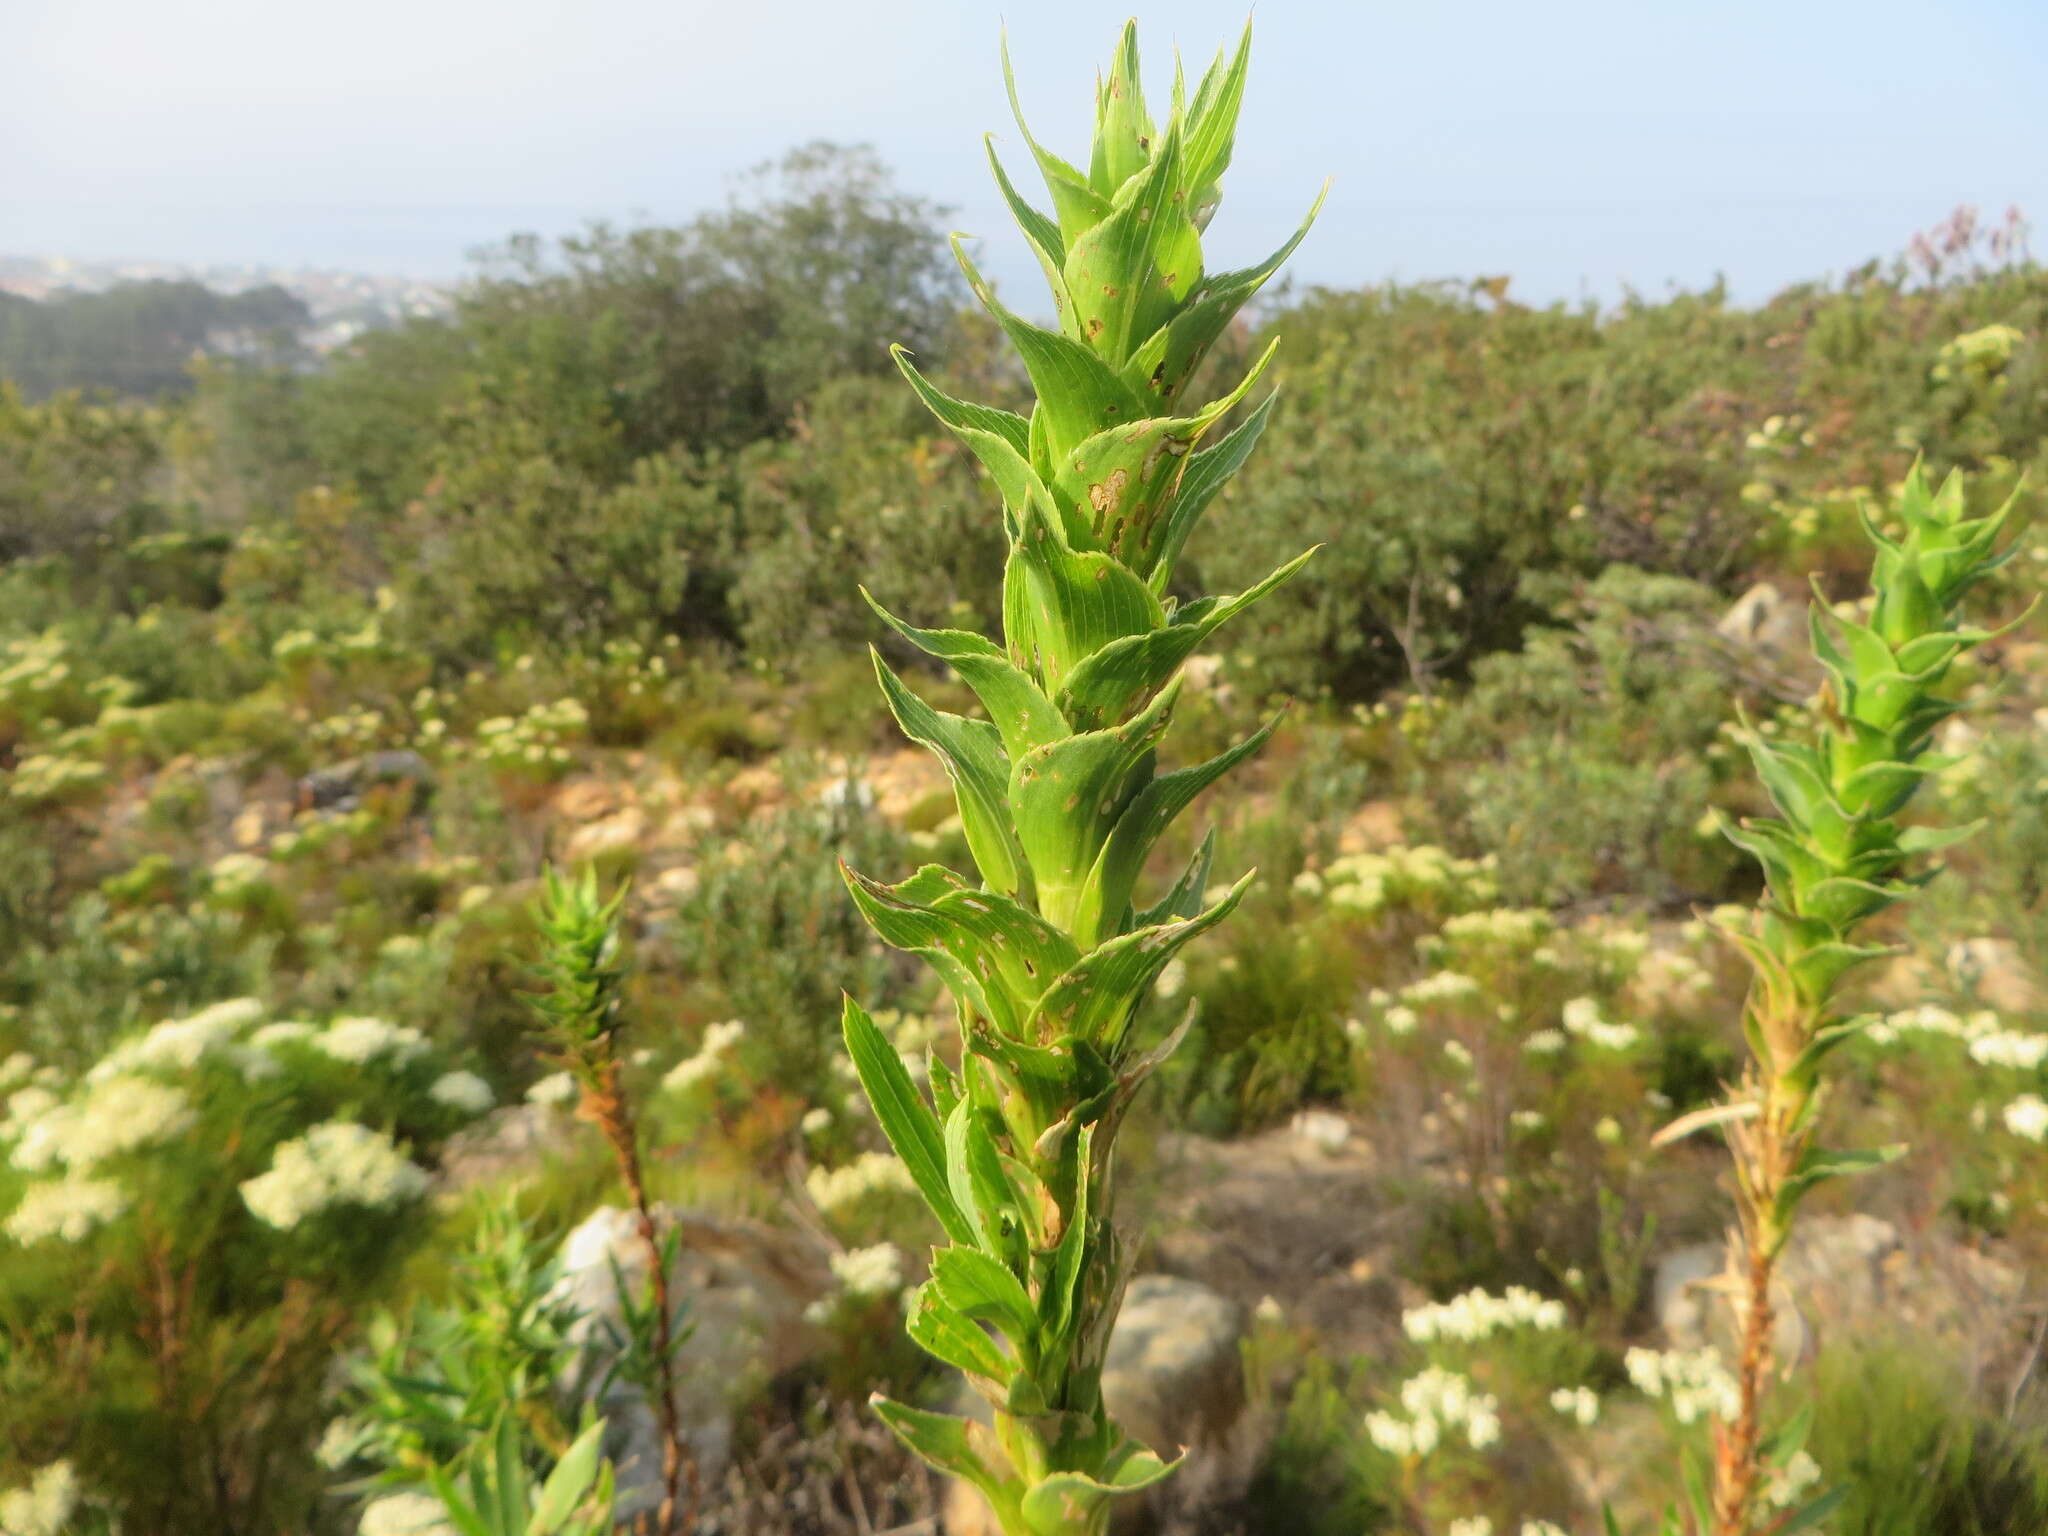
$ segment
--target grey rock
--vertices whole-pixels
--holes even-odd
[[[1808,1218],[1799,1222],[1779,1259],[1773,1287],[1774,1352],[1782,1363],[1802,1359],[1826,1337],[1907,1329],[1927,1345],[1953,1351],[1963,1360],[1989,1363],[2006,1352],[2017,1319],[2022,1286],[2020,1273],[1998,1260],[1941,1237],[1909,1239],[1887,1220],[1862,1213]],[[1709,1342],[1731,1357],[1734,1350],[1732,1314],[1721,1278],[1726,1267],[1723,1246],[1708,1242],[1673,1251],[1658,1263],[1652,1293],[1657,1316],[1669,1348],[1695,1349]]]
[[[722,1476],[731,1456],[734,1402],[809,1357],[819,1342],[804,1309],[829,1292],[832,1282],[824,1251],[796,1234],[757,1223],[659,1207],[656,1219],[680,1238],[669,1280],[671,1302],[685,1308],[689,1336],[678,1351],[679,1418],[706,1487]],[[583,1354],[567,1380],[601,1382],[616,1353],[613,1340],[622,1323],[618,1279],[643,1296],[650,1260],[631,1211],[607,1206],[596,1210],[564,1240],[560,1288],[584,1313],[572,1332]],[[655,1407],[636,1389],[614,1381],[596,1400],[608,1421],[607,1450],[616,1468],[619,1518],[624,1521],[660,1502],[663,1442]]]
[[[1807,624],[1807,602],[1788,596],[1775,584],[1760,581],[1744,592],[1715,626],[1720,636],[1738,645],[1761,652],[1774,659],[1806,653],[1810,640]]]
[[[437,783],[435,770],[418,752],[408,749],[378,751],[312,771],[298,781],[297,802],[300,810],[344,813],[358,808],[367,793],[378,787],[410,786],[415,810],[422,807]]]

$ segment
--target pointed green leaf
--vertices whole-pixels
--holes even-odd
[[[544,1484],[532,1515],[525,1528],[529,1536],[551,1536],[569,1519],[597,1479],[605,1422],[600,1419],[591,1423],[576,1439],[558,1462]]]
[[[956,238],[954,254],[976,296],[1017,348],[1039,400],[1033,418],[1043,421],[1052,461],[1057,463],[1078,444],[1109,427],[1144,419],[1149,412],[1146,400],[1127,385],[1108,364],[1081,342],[1025,321],[1002,305]]]
[[[976,1443],[988,1437],[984,1429],[969,1419],[917,1409],[875,1394],[869,1401],[874,1411],[917,1455],[942,1472],[966,1479],[993,1497],[1009,1479],[1000,1469],[994,1447]]]
[[[1090,547],[1105,549],[1141,574],[1150,569],[1171,519],[1173,504],[1193,447],[1255,387],[1277,350],[1277,341],[1267,347],[1235,389],[1187,418],[1156,417],[1099,433],[1077,446],[1054,472],[1056,498],[1077,508],[1075,516],[1086,519],[1091,531]]]
[[[1029,752],[1012,766],[1008,802],[1018,842],[1031,869],[1041,910],[1049,921],[1072,933],[1083,948],[1093,942],[1093,929],[1074,927],[1073,911],[1101,848],[1128,800],[1149,777],[1153,750],[1166,728],[1178,689],[1169,685],[1139,716],[1115,728],[1075,735]]]
[[[1164,593],[1180,554],[1203,511],[1246,460],[1265,428],[1277,395],[1274,391],[1252,409],[1244,422],[1210,447],[1192,454],[1182,473],[1174,504],[1169,514],[1151,568],[1142,574],[1155,592]]]
[[[1017,1366],[982,1328],[949,1304],[930,1282],[918,1288],[905,1328],[911,1339],[936,1358],[966,1373],[997,1383],[1007,1382],[1016,1372]],[[943,1252],[972,1252],[966,1249],[952,1249]]]
[[[1236,908],[1255,876],[1248,873],[1216,904],[1192,919],[1177,919],[1110,938],[1078,960],[1073,968],[1047,988],[1034,1012],[1032,1030],[1041,1036],[1073,1034],[1112,1054],[1119,1045],[1131,1013],[1169,961],[1187,942],[1215,925]]]
[[[1056,694],[1071,669],[1111,641],[1163,627],[1166,614],[1156,594],[1124,565],[1107,554],[1072,549],[1039,508],[1027,508],[1020,519],[1019,533],[1005,577],[1006,624],[1014,607],[1028,622],[1039,675],[1047,694]]]
[[[1021,1011],[1079,956],[1079,949],[1067,935],[1025,906],[996,892],[972,889],[944,867],[928,864],[908,880],[892,887],[847,870],[848,886],[864,915],[887,944],[923,956],[966,1004],[992,1018],[1005,1032],[1018,1033],[1024,1020]]]
[[[1143,97],[1135,22],[1126,21],[1108,79],[1100,86],[1098,118],[1091,156],[1089,183],[1101,195],[1113,196],[1126,181],[1144,169],[1155,134]]]
[[[1077,1313],[1077,1289],[1090,1236],[1089,1225],[1092,1215],[1089,1202],[1093,1147],[1093,1126],[1081,1125],[1065,1155],[1073,1160],[1073,1196],[1066,1227],[1055,1252],[1052,1273],[1040,1300],[1039,1311],[1053,1340],[1066,1339]]]
[[[1173,919],[1191,918],[1199,912],[1208,886],[1217,840],[1216,830],[1212,827],[1204,837],[1183,873],[1169,892],[1157,903],[1139,914],[1136,926],[1148,927]]]
[[[1186,182],[1191,213],[1198,227],[1206,227],[1219,196],[1218,185],[1232,158],[1235,132],[1248,71],[1252,28],[1248,21],[1236,50],[1226,66],[1221,51],[1200,84],[1187,114]]]
[[[901,372],[930,410],[974,453],[989,474],[1011,515],[1034,500],[1050,504],[1051,497],[1029,462],[1029,424],[1010,413],[957,400],[936,389],[910,362],[908,350],[898,347],[891,350]]]
[[[907,688],[872,647],[873,664],[887,701],[904,734],[933,750],[953,784],[967,842],[985,881],[995,890],[1009,896],[1017,893],[1024,874],[1010,830],[1003,797],[1010,770],[996,725],[937,711]]]
[[[1005,36],[1002,46],[1002,64],[1007,94],[1013,117],[1045,180],[1057,213],[1064,242],[1068,243],[1108,214],[1110,199],[1095,192],[1082,172],[1060,157],[1039,145],[1032,135],[1022,113]]]
[[[1175,402],[1237,314],[1287,260],[1310,231],[1330,190],[1326,181],[1300,225],[1281,247],[1252,267],[1209,275],[1186,303],[1140,340],[1120,367],[1125,383],[1150,393],[1167,406]]]
[[[1025,200],[1012,183],[996,152],[993,134],[985,137],[985,147],[992,172],[1002,196],[1041,265],[1048,282],[1055,309],[1065,329],[1072,333],[1071,318],[1073,309],[1064,276],[1065,244],[1059,225]]]
[[[985,1216],[969,1168],[967,1150],[968,1134],[974,1118],[974,1108],[963,1099],[959,1099],[942,1115],[942,1129],[947,1177],[950,1191],[974,1233],[976,1244],[985,1247],[989,1240],[988,1226],[990,1217]]]
[[[953,1199],[946,1175],[943,1136],[937,1117],[918,1092],[893,1045],[865,1011],[849,995],[844,1002],[842,1029],[848,1051],[880,1127],[933,1213],[952,1240],[969,1245],[974,1241],[973,1230]]]
[[[1318,545],[1278,569],[1241,595],[1207,598],[1180,611],[1166,628],[1108,643],[1073,669],[1060,693],[1060,711],[1077,730],[1093,729],[1121,717],[1141,699],[1160,686],[1223,625],[1293,577],[1317,553]]]
[[[1200,793],[1224,773],[1259,750],[1277,728],[1281,717],[1277,714],[1254,734],[1207,762],[1152,779],[1117,821],[1091,871],[1076,913],[1072,931],[1100,934],[1120,927],[1136,881],[1159,835]]]
[[[1008,1268],[985,1252],[959,1246],[934,1252],[931,1277],[946,1303],[971,1320],[995,1324],[1021,1351],[1033,1348],[1039,1320],[1024,1286]]]
[[[1063,273],[1074,314],[1074,334],[1113,367],[1121,367],[1137,344],[1164,324],[1202,280],[1202,255],[1199,235],[1190,219],[1180,178],[1182,146],[1178,124],[1168,129],[1158,154],[1116,194],[1111,214],[1070,244]]]
[[[945,660],[975,692],[1002,736],[1004,751],[1012,761],[1034,747],[1044,745],[1071,732],[1067,721],[1026,673],[1009,660],[1001,648],[981,635],[961,630],[915,628],[887,611],[862,587],[862,594],[881,619],[928,654]]]

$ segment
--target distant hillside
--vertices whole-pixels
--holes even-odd
[[[188,386],[188,364],[195,354],[282,358],[299,350],[299,335],[312,321],[305,302],[274,285],[226,295],[192,281],[148,281],[120,285],[102,292],[59,294],[40,301],[0,291],[0,378],[13,379],[30,398],[41,398],[66,387],[106,388],[130,397],[150,398]]]

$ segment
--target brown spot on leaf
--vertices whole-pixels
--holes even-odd
[[[1129,478],[1127,470],[1120,468],[1113,471],[1103,482],[1090,486],[1088,494],[1091,505],[1098,514],[1108,515],[1114,512],[1120,501]]]

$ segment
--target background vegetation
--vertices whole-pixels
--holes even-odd
[[[337,1116],[392,1137],[443,1193],[385,1209],[375,1254],[333,1229],[271,1230],[229,1199],[157,1229],[130,1212],[72,1239],[0,1240],[0,1486],[63,1458],[127,1532],[348,1530],[368,1492],[314,1460],[341,1358],[420,1363],[376,1316],[448,1319],[445,1254],[471,1248],[479,1217],[457,1196],[437,1073],[473,1071],[508,1105],[550,1079],[530,1027],[533,883],[548,856],[631,877],[628,995],[658,1198],[759,1215],[788,1203],[792,1169],[854,1170],[877,1144],[833,1062],[839,990],[887,1005],[914,1050],[931,988],[864,934],[832,871],[835,854],[878,873],[965,854],[937,779],[900,749],[848,651],[880,636],[855,583],[915,623],[987,628],[1001,561],[993,491],[892,376],[884,337],[960,396],[1022,395],[951,273],[938,216],[864,153],[816,145],[766,171],[735,206],[685,226],[513,242],[482,265],[449,316],[368,335],[317,369],[281,351],[183,366],[204,332],[292,325],[288,299],[149,290],[0,310],[0,1046],[8,1092],[85,1095],[95,1065],[149,1028],[245,996],[268,1023],[375,1018],[421,1043],[411,1077],[286,1053],[279,1076],[170,1052],[147,1070],[196,1106],[181,1140],[124,1149],[105,1166],[164,1210],[258,1175],[280,1145]],[[1713,1148],[1649,1156],[1647,1135],[1729,1069],[1740,972],[1688,928],[1693,909],[1755,894],[1708,818],[1758,808],[1723,726],[1801,704],[1804,582],[1850,601],[1859,535],[1913,459],[1966,470],[1987,505],[2020,488],[2019,555],[1979,607],[2014,612],[2048,571],[2048,272],[1954,220],[1904,259],[1739,306],[1717,290],[1592,307],[1522,305],[1502,280],[1282,295],[1218,349],[1223,373],[1280,334],[1283,393],[1257,475],[1224,497],[1191,582],[1234,591],[1316,539],[1324,553],[1195,669],[1189,752],[1295,702],[1223,835],[1263,876],[1235,936],[1177,968],[1156,1025],[1193,999],[1197,1020],[1133,1154],[1163,1189],[1196,1137],[1262,1145],[1309,1108],[1373,1149],[1371,1223],[1325,1239],[1361,1270],[1343,1322],[1312,1321],[1315,1275],[1263,1276],[1286,1320],[1260,1322],[1250,1353],[1276,1436],[1251,1497],[1200,1529],[1331,1530],[1546,1516],[1573,1530],[1695,1426],[1639,1393],[1586,1427],[1547,1406],[1552,1390],[1629,1396],[1628,1352],[1658,1338],[1654,1258],[1720,1229]],[[1909,947],[1868,1000],[1899,1019],[1830,1108],[1863,1143],[1907,1139],[1916,1155],[1857,1192],[1902,1233],[2019,1276],[2005,1304],[2019,1342],[1953,1377],[1880,1336],[1826,1356],[1814,1453],[1828,1474],[1879,1479],[1838,1517],[1841,1531],[2037,1531],[2048,1482],[2029,1355],[2048,1184],[2038,986],[2048,935],[2048,654],[2024,632],[1981,651],[1933,800],[1991,825],[1888,936]],[[836,1416],[877,1380],[937,1394],[910,1355],[881,1351],[855,1294],[822,1360],[741,1393],[754,1489],[809,1476],[780,1435],[836,1436],[881,1489],[909,1475]],[[1509,1447],[1404,1461],[1364,1428],[1426,1363],[1467,1371],[1496,1398]],[[488,1175],[541,1246],[618,1193],[591,1129],[557,1113],[526,1160]],[[1514,1283],[1564,1302],[1570,1322],[1482,1358],[1402,1334],[1401,1309]],[[817,1214],[842,1254],[928,1238],[885,1186]],[[1880,1439],[1918,1459],[1857,1471]],[[17,1148],[41,1101],[11,1104]],[[32,1180],[15,1156],[0,1209]],[[911,529],[919,561],[884,556]]]

